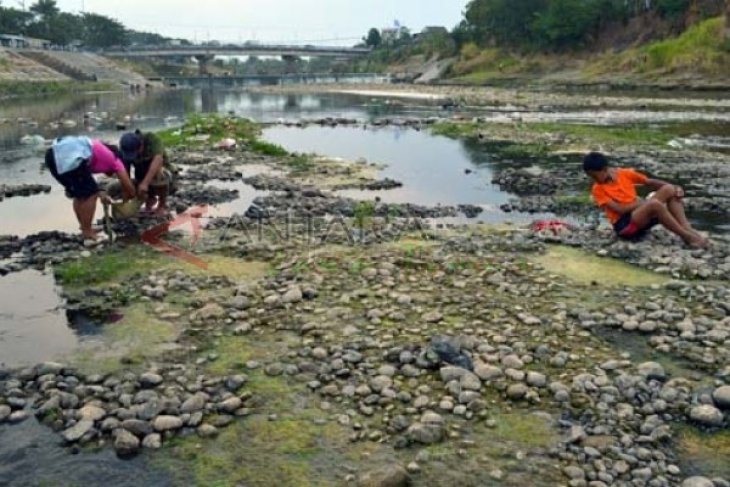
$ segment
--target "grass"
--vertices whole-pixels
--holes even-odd
[[[727,79],[730,74],[730,53],[724,47],[722,41],[723,37],[724,17],[715,17],[695,24],[677,37],[655,42],[617,54],[607,54],[585,68],[585,72],[590,75],[595,75],[619,72],[626,73],[634,73],[647,76],[657,76],[682,72],[698,76],[709,76]]]
[[[624,262],[609,258],[604,258],[589,254],[583,251],[563,246],[553,246],[544,254],[537,257],[535,261],[540,264],[549,272],[561,275],[580,283],[587,284],[597,283],[604,286],[647,286],[666,283],[669,278],[649,271],[639,269]]]
[[[78,287],[90,286],[130,276],[143,270],[146,272],[159,263],[155,261],[158,256],[140,246],[135,247],[96,254],[90,257],[71,262],[62,263],[54,268],[55,275],[65,286]]]
[[[730,477],[730,463],[728,459],[730,455],[730,432],[726,431],[710,434],[701,432],[690,426],[680,426],[677,436],[677,449],[680,460],[680,465],[685,472],[690,471],[697,474],[701,473],[708,477],[715,477],[726,478]]]
[[[664,145],[674,137],[659,129],[640,125],[620,126],[612,126],[608,127],[593,125],[558,123],[538,123],[525,125],[530,130],[535,130],[540,132],[561,133],[584,142],[635,145]]]
[[[26,97],[50,95],[54,95],[94,91],[107,91],[115,89],[115,86],[108,83],[83,83],[75,81],[0,81],[0,98],[17,97]]]
[[[265,141],[257,140],[253,140],[249,145],[250,149],[258,153],[265,155],[282,157],[290,154],[284,148],[276,144],[270,143]]]

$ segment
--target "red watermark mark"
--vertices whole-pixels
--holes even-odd
[[[206,262],[184,249],[162,240],[162,236],[174,229],[180,227],[190,224],[192,233],[191,240],[191,249],[195,246],[202,234],[203,228],[200,220],[208,212],[208,205],[202,205],[193,207],[178,215],[172,220],[148,229],[142,233],[141,240],[146,244],[159,251],[206,270],[209,266]]]

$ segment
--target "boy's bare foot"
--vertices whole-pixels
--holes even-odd
[[[154,210],[152,214],[155,216],[161,217],[165,217],[169,215],[169,210],[165,207],[159,207]]]
[[[687,241],[687,245],[691,248],[696,249],[707,249],[710,245],[710,241],[706,238],[698,235],[697,237]]]

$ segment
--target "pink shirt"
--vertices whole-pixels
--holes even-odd
[[[97,140],[92,140],[92,155],[88,167],[92,173],[118,173],[119,171],[126,170],[122,161],[118,159],[114,153],[101,142]]]

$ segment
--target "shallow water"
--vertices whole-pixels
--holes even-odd
[[[69,487],[73,486],[96,487],[113,486],[126,487],[149,486],[167,486],[173,484],[168,474],[158,469],[149,468],[148,456],[140,456],[131,460],[119,460],[112,449],[103,449],[97,452],[86,451],[76,455],[71,454],[69,449],[62,447],[60,437],[50,429],[32,418],[19,425],[7,426],[0,426],[0,486],[7,487],[48,486]]]
[[[52,273],[33,270],[26,270],[0,278],[0,363],[9,366],[31,365],[70,352],[78,342],[77,334],[68,326],[68,322],[62,301]]]

